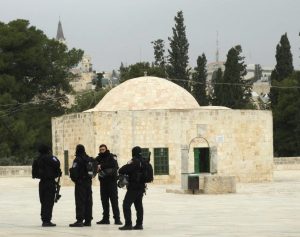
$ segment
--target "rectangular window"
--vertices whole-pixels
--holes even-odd
[[[168,175],[169,173],[169,159],[168,148],[154,148],[154,174],[157,175]]]

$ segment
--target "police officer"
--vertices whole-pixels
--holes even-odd
[[[96,159],[98,164],[99,172],[100,189],[100,193],[103,210],[103,216],[102,220],[98,221],[97,224],[110,224],[109,217],[109,200],[110,200],[113,212],[113,216],[116,225],[122,225],[122,222],[120,220],[120,213],[118,203],[118,198],[117,177],[118,163],[115,156],[108,150],[106,145],[102,144],[99,148],[99,153]]]
[[[56,157],[51,154],[51,150],[49,146],[45,145],[40,145],[38,149],[39,155],[37,161],[37,168],[39,174],[37,178],[40,178],[39,187],[39,195],[41,206],[41,218],[43,227],[53,227],[57,225],[51,222],[54,203],[55,194],[56,190],[55,178],[61,176],[60,163]]]
[[[125,174],[129,176],[129,183],[127,186],[127,191],[123,203],[123,209],[125,221],[125,225],[119,228],[121,230],[133,230],[131,229],[139,230],[143,230],[143,205],[142,201],[145,190],[145,184],[138,178],[141,170],[142,160],[141,147],[137,146],[132,149],[132,159],[128,163],[119,169],[119,174]],[[132,228],[131,211],[131,205],[134,204],[136,211],[137,218],[136,225]]]
[[[75,183],[75,197],[76,213],[76,217],[77,221],[75,223],[68,225],[71,227],[76,227],[91,226],[92,214],[92,207],[93,203],[92,196],[92,177],[89,176],[87,168],[87,163],[94,160],[86,154],[84,146],[79,143],[76,147],[75,159],[74,159],[72,167],[70,170],[70,174],[71,178]],[[74,177],[71,176],[76,176]]]

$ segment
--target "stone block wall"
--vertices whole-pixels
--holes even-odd
[[[181,183],[182,147],[188,147],[188,172],[194,172],[194,160],[193,147],[209,147],[211,152],[211,172],[223,176],[235,176],[238,182],[256,182],[272,180],[273,168],[273,148],[272,115],[270,111],[217,109],[202,109],[170,110],[150,110],[128,111],[102,112],[97,111],[72,114],[52,119],[53,152],[63,162],[63,150],[69,150],[69,162],[70,166],[74,157],[75,148],[78,143],[85,145],[89,155],[95,157],[98,152],[98,146],[103,143],[108,145],[109,149],[118,156],[119,167],[125,164],[131,159],[131,147],[138,145],[145,148],[149,148],[152,154],[151,161],[153,165],[154,148],[168,148],[169,154],[169,175],[157,175],[155,179],[157,183]]]
[[[32,170],[31,166],[0,166],[0,177],[13,177],[31,177],[32,175],[31,169]]]
[[[300,170],[300,157],[275,157],[274,160],[274,170]]]

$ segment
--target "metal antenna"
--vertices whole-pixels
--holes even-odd
[[[217,32],[216,47],[216,61],[218,64],[219,60],[219,43],[218,34],[219,36],[218,31]]]

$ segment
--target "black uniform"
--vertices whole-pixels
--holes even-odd
[[[39,191],[39,195],[41,206],[41,218],[44,224],[45,223],[50,223],[52,218],[52,214],[56,189],[55,178],[61,175],[60,164],[59,160],[54,156],[50,154],[41,154],[38,159],[38,164],[41,172],[40,173]]]
[[[80,154],[82,155],[76,155],[76,157],[73,163],[72,167],[74,167],[78,168],[78,178],[75,182],[75,196],[76,212],[76,216],[77,222],[83,222],[84,219],[86,223],[90,223],[93,218],[92,215],[92,208],[93,204],[92,193],[92,179],[88,174],[87,168],[86,164],[90,161],[94,160],[93,159],[85,154]]]
[[[96,160],[101,167],[99,176],[100,184],[100,194],[103,210],[103,217],[102,222],[109,222],[109,200],[110,200],[113,212],[113,217],[116,223],[120,222],[120,213],[118,203],[118,195],[117,180],[117,176],[118,164],[115,156],[108,151],[110,150],[106,150],[105,153],[99,153]]]
[[[121,174],[125,174],[129,175],[129,183],[127,187],[127,191],[123,202],[123,209],[125,221],[125,227],[132,227],[131,212],[131,205],[134,204],[136,211],[137,218],[136,222],[136,226],[142,226],[143,222],[143,205],[142,201],[145,190],[145,183],[139,181],[138,176],[140,172],[141,168],[142,157],[141,157],[140,153],[138,154],[133,154],[134,156],[130,162],[119,169],[119,173]]]

